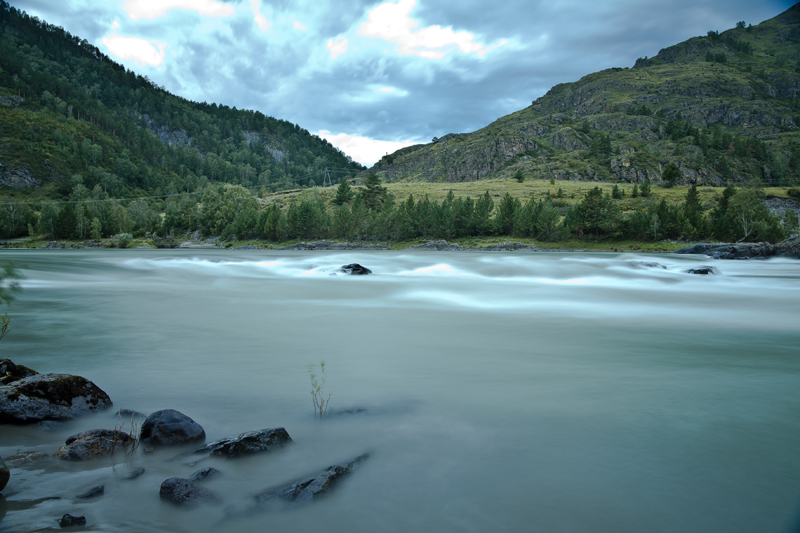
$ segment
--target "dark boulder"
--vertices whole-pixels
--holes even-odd
[[[206,445],[191,452],[195,454],[206,454],[223,457],[232,458],[244,455],[271,451],[281,447],[292,441],[289,435],[283,427],[243,433],[235,437],[226,438]]]
[[[115,430],[101,429],[87,431],[71,436],[66,440],[65,445],[61,447],[55,452],[54,456],[60,459],[76,461],[88,460],[118,453],[124,455],[126,448],[134,438],[127,433]]]
[[[367,458],[370,454],[363,454],[344,464],[333,465],[316,475],[284,486],[267,490],[254,496],[259,506],[266,504],[272,500],[282,500],[287,502],[298,503],[308,502],[328,494],[341,480],[353,472],[357,465]]]
[[[795,236],[785,240],[775,245],[773,249],[776,256],[787,257],[796,259],[800,259],[800,236]]]
[[[221,475],[220,471],[212,467],[206,467],[196,472],[190,476],[189,481],[202,481],[208,479],[212,479]]]
[[[61,528],[86,525],[86,520],[85,516],[76,517],[69,514],[64,514],[60,520],[58,521]]]
[[[90,499],[98,497],[104,494],[104,485],[99,485],[101,486],[96,486],[76,497],[82,499]]]
[[[704,254],[716,259],[763,259],[775,255],[775,249],[771,244],[764,242],[758,243],[727,243],[699,244],[687,247],[674,251],[675,254]]]
[[[0,423],[23,423],[38,422],[46,420],[73,419],[91,412],[109,407],[113,404],[107,394],[90,381],[82,377],[64,374],[34,374],[11,382],[5,385],[0,385]]]
[[[194,442],[205,438],[205,433],[202,427],[189,417],[178,411],[171,409],[156,411],[148,416],[141,428],[141,439],[154,446],[176,445]]]
[[[4,489],[8,482],[10,478],[10,472],[8,468],[0,456],[0,493]]]
[[[358,264],[353,264],[343,265],[341,268],[335,272],[339,274],[354,275],[365,275],[372,274],[371,270]]]
[[[705,275],[716,275],[720,273],[717,268],[713,266],[700,266],[702,267],[692,268],[685,271],[685,272],[690,274]]]
[[[194,481],[182,478],[175,477],[167,479],[163,482],[160,488],[160,497],[163,499],[179,505],[190,507],[198,505],[202,503],[216,503],[221,500],[217,495]]]
[[[24,378],[36,375],[39,373],[25,366],[14,364],[10,359],[2,359],[0,362],[0,385],[5,385]]]

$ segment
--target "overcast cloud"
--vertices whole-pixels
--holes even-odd
[[[656,3],[651,0],[610,0],[603,2],[580,0],[462,0],[458,2],[439,0],[360,0],[302,1],[276,0],[11,0],[11,4],[89,40],[117,61],[167,87],[169,91],[189,99],[257,110],[293,122],[327,139],[358,161],[370,166],[385,153],[452,132],[470,132],[527,105],[557,83],[574,81],[585,75],[605,68],[632,66],[638,57],[653,56],[662,48],[713,30],[726,30],[742,20],[755,25],[788,9],[793,2],[777,0],[676,0]]]

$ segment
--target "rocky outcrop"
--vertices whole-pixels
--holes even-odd
[[[765,242],[759,243],[722,243],[698,244],[680,249],[672,252],[678,254],[704,254],[716,259],[738,259],[767,258],[775,255],[774,247],[770,244]]]
[[[4,96],[0,95],[0,105],[11,107],[16,107],[20,105],[25,102],[24,98],[17,96]]]
[[[800,236],[795,236],[775,245],[773,249],[776,256],[787,257],[789,258],[800,259]]]
[[[219,440],[206,445],[191,452],[193,454],[206,454],[214,456],[232,458],[252,454],[272,451],[288,444],[292,439],[284,428],[280,427],[243,433],[237,436]]]
[[[38,187],[40,184],[39,180],[33,177],[26,167],[15,167],[11,165],[0,163],[0,185],[2,185],[17,189],[32,187]]]
[[[367,458],[370,454],[363,454],[348,462],[330,466],[318,474],[287,485],[266,490],[256,495],[255,498],[258,506],[262,506],[274,500],[296,503],[306,503],[326,495],[344,478],[351,474],[358,465]]]
[[[141,430],[140,438],[152,446],[165,446],[191,443],[205,438],[205,433],[203,428],[188,416],[176,410],[167,409],[158,411],[149,415],[143,424]]]
[[[183,478],[173,477],[165,480],[161,485],[159,494],[162,499],[181,506],[187,507],[191,507],[206,503],[217,503],[222,500],[216,494],[202,486],[195,481]]]
[[[81,461],[94,459],[118,453],[123,453],[133,438],[130,434],[120,431],[104,429],[97,429],[79,433],[68,438],[64,446],[60,447],[54,454],[56,458],[73,461]]]
[[[48,420],[73,419],[91,412],[110,407],[112,403],[108,395],[93,383],[82,377],[65,374],[35,374],[0,385],[0,423],[27,423]]]
[[[9,469],[3,461],[1,456],[0,458],[0,493],[4,489],[8,482],[10,478],[10,473]]]
[[[371,270],[357,263],[352,264],[344,265],[339,269],[335,272],[341,274],[358,276],[359,275],[367,275],[372,274]]]

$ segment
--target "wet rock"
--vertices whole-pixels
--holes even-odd
[[[1,456],[0,459],[0,493],[4,489],[8,482],[10,478],[10,473],[9,469],[3,461]]]
[[[654,262],[633,261],[629,264],[636,268],[642,268],[646,269],[651,268],[666,269],[667,267],[658,263]]]
[[[124,479],[128,480],[132,480],[137,478],[145,473],[145,469],[144,468],[140,468],[133,471],[125,476]]]
[[[148,416],[141,428],[141,439],[146,441],[151,445],[157,446],[176,445],[194,442],[205,438],[204,429],[192,419],[181,412],[171,409],[156,411]]]
[[[335,272],[348,275],[367,275],[372,274],[371,270],[356,263],[343,266]]]
[[[686,270],[685,272],[690,274],[705,275],[716,275],[720,273],[717,268],[713,266],[702,266],[700,267],[694,268]]]
[[[6,385],[15,381],[39,374],[35,371],[22,365],[16,365],[9,359],[2,359],[0,362],[0,385]]]
[[[54,456],[59,459],[77,461],[89,460],[117,453],[124,454],[126,447],[132,440],[131,435],[120,431],[101,429],[96,429],[83,432],[69,437],[64,445],[55,452]]]
[[[46,420],[73,419],[91,412],[109,407],[112,403],[108,395],[93,383],[82,377],[64,374],[35,374],[15,380],[8,384],[0,385],[0,423],[28,423]]]
[[[58,521],[61,528],[65,528],[69,527],[86,525],[86,519],[84,515],[77,517],[73,516],[69,514],[64,514],[60,520]]]
[[[126,409],[121,409],[115,413],[114,412],[113,418],[121,418],[125,420],[128,420],[132,418],[147,418],[146,414],[134,410]]]
[[[289,246],[280,248],[280,250],[384,250],[388,249],[388,246],[382,245],[375,245],[359,243],[339,242],[323,240],[309,243],[303,242]]]
[[[99,485],[101,486],[96,486],[90,489],[86,492],[76,497],[82,499],[90,499],[98,497],[104,494],[104,485]]]
[[[174,477],[168,479],[163,482],[160,488],[160,497],[163,499],[179,505],[190,507],[198,505],[202,503],[215,503],[220,501],[220,498],[214,493],[194,481],[187,479]]]
[[[464,249],[458,244],[450,244],[444,240],[440,240],[438,241],[430,241],[427,243],[419,245],[411,246],[407,249],[420,250],[450,251],[460,251]]]
[[[278,428],[271,428],[243,433],[235,437],[226,438],[206,445],[191,452],[193,454],[206,454],[223,457],[232,458],[248,454],[268,452],[281,447],[293,441],[284,428]]]
[[[196,472],[190,476],[189,481],[200,481],[208,479],[212,479],[221,475],[220,471],[212,467],[206,467]]]
[[[266,504],[272,500],[282,500],[287,502],[298,503],[308,502],[328,494],[342,479],[352,473],[357,466],[364,460],[369,457],[369,454],[362,454],[351,461],[343,464],[333,465],[316,475],[284,486],[267,490],[254,496],[259,506]]]

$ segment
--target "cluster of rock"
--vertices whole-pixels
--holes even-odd
[[[430,241],[424,244],[409,247],[409,249],[431,251],[501,251],[505,252],[512,251],[543,251],[544,249],[531,246],[518,242],[506,242],[499,244],[473,248],[468,248],[462,247],[456,243],[449,243],[443,239],[438,241]]]
[[[0,363],[0,423],[29,423],[38,421],[71,419],[112,405],[108,395],[85,378],[63,374],[42,374],[4,358]],[[56,460],[87,461],[116,456],[124,458],[133,454],[141,442],[146,445],[145,451],[157,448],[184,447],[205,441],[206,433],[202,426],[188,416],[174,409],[163,409],[146,416],[138,434],[124,432],[119,429],[93,429],[70,436],[53,455]],[[201,455],[233,459],[243,456],[275,452],[293,441],[283,426],[246,432],[196,447],[178,455],[175,459]],[[262,507],[265,502],[274,499],[299,503],[312,500],[326,494],[368,456],[364,454],[351,461],[330,466],[318,474],[257,493],[253,497],[256,507]],[[223,498],[203,484],[223,474],[218,469],[207,467],[194,472],[189,478],[171,477],[162,482],[158,493],[163,500],[188,508],[200,505],[221,503]],[[10,478],[10,466],[22,466],[33,463],[47,456],[38,452],[24,452],[5,461],[0,457],[0,492],[5,488]],[[86,524],[86,517],[66,514],[58,522],[62,528]],[[105,495],[105,485],[97,485],[76,496],[87,501]],[[131,481],[144,474],[145,468],[137,468],[124,478]],[[121,410],[114,416],[145,416],[135,411]],[[359,264],[345,266],[364,269]]]
[[[765,259],[776,256],[800,259],[800,236],[796,236],[774,245],[766,242],[754,243],[711,243],[697,244],[674,251],[675,254],[703,254],[716,259]]]
[[[7,186],[16,189],[31,187],[38,187],[41,183],[24,167],[17,167],[9,165],[0,162],[0,185]]]

